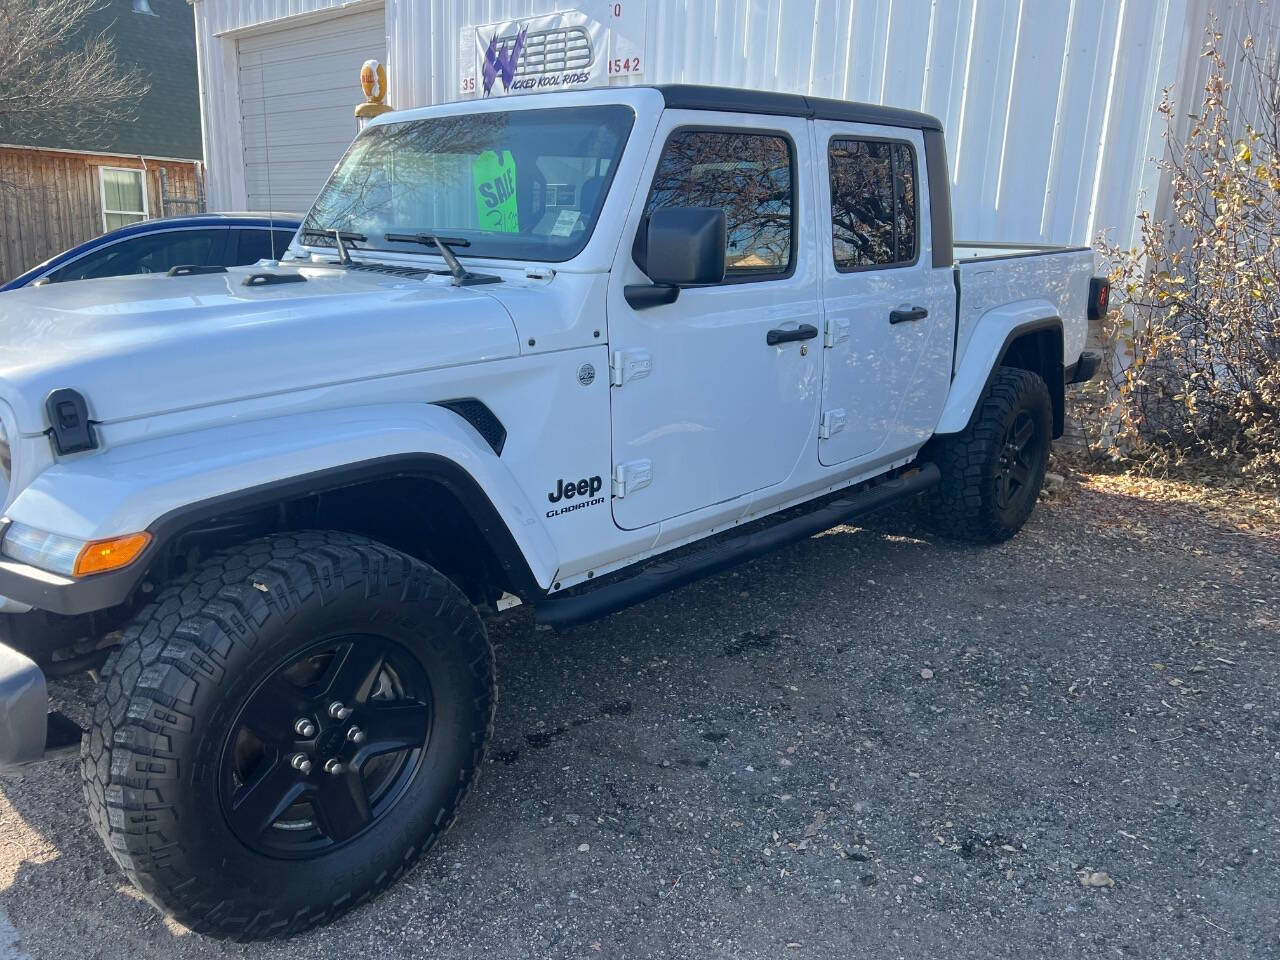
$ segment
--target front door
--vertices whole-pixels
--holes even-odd
[[[820,121],[814,123],[817,157],[822,270],[826,314],[822,416],[818,446],[820,462],[826,466],[864,460],[871,467],[907,456],[929,436],[944,405],[949,387],[956,295],[950,266],[934,268],[930,257],[928,195],[924,179],[924,139],[918,130]]]
[[[638,194],[623,244],[629,247],[641,218],[659,207],[720,207],[727,216],[727,275],[720,285],[682,289],[675,303],[638,310],[628,305],[621,292],[626,284],[647,281],[630,254],[611,277],[608,307],[613,379],[611,405],[615,474],[613,507],[616,524],[626,529],[641,528],[786,481],[810,447],[819,400],[821,347],[809,133],[805,119],[666,111],[646,168],[647,191]]]

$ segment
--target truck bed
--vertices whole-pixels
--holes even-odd
[[[1046,300],[1062,320],[1064,332],[1064,365],[1069,366],[1076,362],[1085,347],[1088,333],[1087,304],[1090,278],[1094,275],[1094,257],[1091,248],[1015,244],[956,242],[954,249],[958,296],[956,362],[958,368],[978,321],[991,309],[1029,300]]]

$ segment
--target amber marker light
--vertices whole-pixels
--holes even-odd
[[[123,568],[133,562],[149,544],[152,538],[150,533],[143,532],[126,536],[87,543],[80,551],[74,567],[74,576],[80,577],[112,571]]]

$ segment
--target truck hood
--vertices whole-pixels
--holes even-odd
[[[225,273],[185,276],[143,275],[55,284],[0,294],[0,395],[12,405],[22,434],[46,430],[45,399],[53,389],[71,387],[87,397],[91,419],[105,423],[235,400],[517,355],[519,348],[514,321],[499,301],[475,288],[451,286],[447,278],[409,279],[337,267],[284,265],[269,272],[305,276],[305,282],[245,287],[245,277],[266,268],[233,268]]]

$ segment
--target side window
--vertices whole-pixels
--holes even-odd
[[[645,209],[647,215],[662,207],[718,207],[725,211],[727,222],[726,272],[728,277],[765,278],[787,274],[793,261],[794,194],[792,146],[782,135],[677,129],[667,141],[657,167]]]
[[[106,277],[127,274],[162,273],[177,265],[200,265],[212,263],[219,251],[224,229],[207,230],[176,230],[148,234],[119,242],[90,253],[51,274],[50,279],[56,282]]]
[[[916,261],[918,244],[915,161],[914,150],[906,143],[851,139],[835,139],[830,142],[829,157],[834,261],[837,269],[843,271],[908,264]]]
[[[273,253],[273,237],[279,235],[282,231],[273,232],[267,229],[247,228],[236,231],[238,237],[233,257],[228,260],[228,265],[243,265],[254,264],[261,260],[277,259],[287,246],[287,241],[283,246],[277,245],[277,252]]]
[[[282,230],[278,229],[272,231],[274,252],[272,257],[277,260],[284,255],[294,238],[296,231],[292,230]]]

